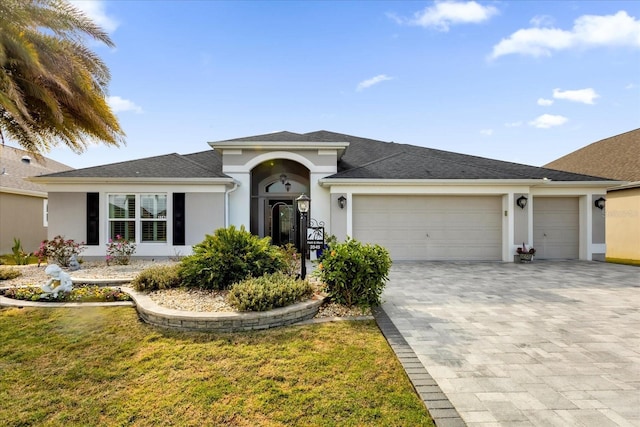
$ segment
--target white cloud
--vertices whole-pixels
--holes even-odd
[[[111,33],[116,30],[119,24],[113,17],[108,16],[105,10],[105,2],[101,0],[71,0],[70,3],[74,6],[83,11],[94,23],[98,25],[107,32]]]
[[[480,129],[480,134],[487,136],[491,136],[494,132],[493,129],[482,129],[481,131]]]
[[[540,98],[537,100],[537,104],[541,106],[549,106],[553,104],[554,102],[553,100],[549,99]]]
[[[630,89],[634,89],[638,87],[638,85],[633,83],[629,83],[629,84],[625,86],[625,89],[630,90]]]
[[[394,79],[384,74],[381,74],[371,78],[363,81],[359,83],[358,84],[356,89],[357,91],[361,91],[365,89],[385,81]]]
[[[589,48],[601,46],[627,46],[640,48],[640,21],[624,12],[620,11],[614,15],[597,16],[593,15],[585,15],[575,19],[572,30],[565,30],[553,28],[537,28],[520,29],[507,38],[502,40],[494,46],[490,58],[494,59],[504,55],[515,54],[528,55],[537,57],[542,56],[550,56],[555,51],[573,48]],[[542,23],[537,21],[533,24]]]
[[[553,90],[553,97],[556,99],[563,99],[575,102],[579,102],[587,104],[594,104],[594,99],[598,98],[599,96],[594,89],[590,88],[575,90],[570,90],[562,91],[557,88]]]
[[[543,114],[535,119],[528,124],[534,127],[545,129],[553,127],[562,125],[568,121],[568,118],[558,115]]]
[[[535,27],[549,27],[553,25],[554,21],[553,17],[546,15],[538,15],[533,17],[530,21],[531,25]]]
[[[513,122],[505,123],[504,126],[507,127],[518,127],[522,125],[523,124],[522,121],[515,121],[517,122]]]
[[[132,111],[139,114],[143,112],[142,108],[130,100],[124,99],[118,96],[107,96],[107,101],[114,113]]]
[[[440,31],[448,31],[450,26],[457,24],[480,23],[488,20],[494,15],[498,14],[498,9],[492,6],[484,6],[474,1],[460,2],[462,1],[436,1],[434,5],[414,14],[413,19],[404,19],[394,18],[396,22],[420,26],[427,28],[430,27],[435,28]]]

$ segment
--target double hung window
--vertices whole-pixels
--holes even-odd
[[[108,196],[109,204],[109,238],[115,239],[119,236],[127,240],[137,242],[167,242],[167,194],[112,194]]]

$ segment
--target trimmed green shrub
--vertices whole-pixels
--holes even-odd
[[[15,268],[0,268],[0,280],[10,280],[18,277],[22,274],[20,270]]]
[[[181,286],[181,279],[179,274],[181,266],[178,263],[173,265],[163,265],[153,266],[145,269],[140,272],[131,283],[134,289],[138,291],[148,292],[158,290],[174,288]]]
[[[363,244],[353,239],[347,239],[347,241],[330,245],[329,249],[324,251],[319,261],[317,273],[320,279],[326,286],[329,298],[334,302],[350,306],[370,307],[379,305],[381,301],[381,295],[387,280],[391,264],[391,259],[387,250],[379,245]]]
[[[281,271],[285,267],[279,247],[272,245],[269,237],[261,238],[250,233],[243,226],[239,229],[231,227],[217,229],[213,235],[207,235],[203,241],[193,247],[193,254],[184,258],[181,263],[182,267],[180,275],[184,286],[218,290],[228,289],[232,284],[250,277],[259,277],[265,274]]]
[[[265,311],[280,307],[283,307],[311,297],[313,293],[313,289],[309,282],[293,278],[281,272],[271,274],[267,274],[261,277],[247,279],[232,286],[226,298],[227,302],[233,307],[240,311]]]

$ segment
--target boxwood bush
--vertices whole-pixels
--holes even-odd
[[[21,271],[19,269],[15,268],[0,268],[0,280],[10,280],[18,277],[22,275]]]
[[[180,268],[179,264],[173,265],[163,265],[153,266],[145,269],[140,272],[131,283],[134,289],[138,291],[144,291],[148,292],[158,290],[173,288],[181,286],[181,279],[179,274]]]
[[[313,293],[313,289],[309,282],[293,278],[290,276],[281,272],[271,274],[266,274],[257,278],[249,278],[243,281],[237,283],[232,286],[227,296],[227,301],[231,306],[240,311],[265,311],[280,307],[283,307],[311,297]]]
[[[349,306],[359,306],[365,308],[379,305],[381,301],[381,295],[387,280],[391,264],[391,259],[387,250],[379,245],[363,244],[355,239],[348,239],[344,242],[331,244],[328,249],[323,252],[316,271],[319,278],[326,286],[327,293],[331,301]]]
[[[217,229],[213,235],[207,235],[203,241],[193,247],[193,254],[184,258],[180,274],[183,284],[188,287],[194,287],[218,290],[228,289],[232,284],[243,280],[249,277],[259,277],[265,274],[281,271],[285,266],[279,247],[272,245],[269,237],[261,238],[250,233],[243,226],[239,229],[231,227]]]

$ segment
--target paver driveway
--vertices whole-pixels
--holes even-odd
[[[640,268],[605,263],[572,261],[562,262],[536,261],[530,264],[441,262],[394,263],[383,297],[383,308],[431,375],[469,426],[519,425],[580,426],[640,426]]]

